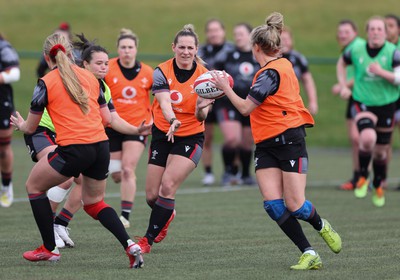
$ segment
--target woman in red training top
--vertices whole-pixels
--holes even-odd
[[[28,134],[34,133],[46,108],[52,120],[57,133],[56,140],[58,147],[46,157],[42,157],[33,168],[26,182],[26,186],[32,210],[44,244],[35,250],[24,252],[23,257],[30,261],[56,261],[60,260],[60,254],[55,242],[53,227],[53,215],[46,192],[50,188],[63,182],[73,176],[78,177],[82,172],[82,199],[85,211],[92,217],[100,221],[118,240],[124,248],[130,260],[130,267],[137,268],[141,267],[143,263],[140,247],[131,240],[113,208],[104,202],[104,198],[109,160],[109,146],[107,136],[103,128],[111,122],[110,112],[97,78],[90,72],[77,66],[72,63],[71,44],[65,36],[56,33],[47,37],[44,46],[44,55],[51,71],[37,82],[33,95],[30,110],[26,122],[17,111],[17,117],[11,116],[11,120],[16,129]]]
[[[194,92],[193,85],[197,77],[208,71],[202,64],[202,60],[196,56],[199,42],[193,26],[189,24],[177,33],[171,48],[175,54],[174,58],[162,63],[155,69],[153,77],[153,86],[152,90],[155,97],[152,110],[154,120],[146,180],[146,199],[152,210],[147,231],[145,235],[138,243],[141,247],[143,253],[149,253],[153,242],[160,242],[166,235],[169,224],[175,216],[175,195],[179,187],[198,164],[201,157],[204,139],[204,121],[214,100],[208,100],[197,96]]]
[[[118,53],[118,57],[109,60],[109,71],[104,80],[110,88],[113,101],[116,111],[120,117],[132,125],[138,126],[145,120],[147,124],[152,123],[150,97],[150,91],[152,84],[152,79],[153,69],[149,66],[141,62],[136,59],[138,43],[138,38],[130,29],[122,29],[117,41]],[[120,218],[126,228],[130,227],[129,217],[133,207],[137,187],[136,184],[136,168],[146,145],[147,136],[139,135],[132,135],[121,133],[111,128],[107,128],[106,132],[109,138],[111,156],[109,172],[116,183],[121,182],[121,213]]]
[[[280,58],[280,36],[283,26],[283,16],[279,13],[272,13],[266,20],[266,24],[259,26],[252,31],[251,37],[253,54],[261,68],[256,74],[253,80],[253,84],[246,99],[239,97],[229,86],[227,77],[213,74],[215,81],[215,86],[223,90],[236,108],[245,116],[250,115],[252,133],[256,144],[255,157],[255,165],[257,181],[264,201],[264,208],[268,214],[303,253],[298,263],[290,268],[300,270],[311,269],[319,269],[322,265],[321,259],[311,246],[304,234],[298,219],[306,221],[312,225],[320,234],[333,252],[339,253],[341,249],[341,240],[339,236],[325,219],[321,219],[312,203],[305,199],[306,175],[308,167],[308,158],[305,141],[305,127],[314,125],[314,120],[305,107],[300,95],[299,84],[291,63],[286,58]]]

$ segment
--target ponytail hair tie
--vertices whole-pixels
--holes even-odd
[[[66,51],[63,45],[59,44],[57,44],[53,46],[50,50],[50,55],[51,57],[55,57],[57,54],[59,50],[60,50],[65,53]]]

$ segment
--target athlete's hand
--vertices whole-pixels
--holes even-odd
[[[15,128],[15,130],[21,130],[21,127],[24,125],[25,121],[18,111],[16,112],[16,116],[12,115],[10,116],[11,126],[12,124]]]
[[[168,133],[165,135],[168,137],[168,141],[172,141],[170,142],[174,143],[174,134],[178,129],[181,125],[181,123],[178,119],[174,119],[174,120],[170,126]]]
[[[138,131],[140,135],[146,136],[151,134],[152,123],[148,124],[145,124],[146,119],[145,121],[144,119],[143,121],[138,128]]]
[[[368,67],[367,72],[371,73],[372,74],[380,76],[381,71],[382,69],[381,65],[377,62],[373,62],[375,63],[371,63]]]
[[[340,93],[341,87],[339,83],[336,83],[336,84],[332,86],[331,90],[332,94],[337,95],[341,94]]]
[[[200,97],[198,97],[197,100],[196,105],[198,110],[201,110],[205,108],[214,104],[215,103],[215,99],[207,99]]]
[[[352,94],[351,90],[347,87],[342,87],[340,91],[340,97],[343,99],[348,99],[350,98]]]
[[[211,83],[214,87],[218,88],[226,93],[227,90],[230,89],[229,80],[226,72],[224,70],[222,74],[223,75],[218,75],[217,72],[213,71],[210,71],[212,78],[213,76],[213,80]]]

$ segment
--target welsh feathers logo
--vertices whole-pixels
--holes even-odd
[[[178,104],[182,102],[183,98],[182,94],[178,91],[174,90],[171,90],[170,93],[171,103],[174,104]]]
[[[122,96],[127,99],[130,99],[135,97],[137,93],[135,88],[133,87],[125,87],[122,91]]]

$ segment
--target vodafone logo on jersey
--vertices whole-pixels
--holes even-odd
[[[178,104],[182,102],[183,98],[182,94],[178,91],[174,90],[171,90],[170,93],[171,103],[174,104]]]
[[[253,74],[254,72],[254,67],[251,63],[247,62],[244,62],[240,64],[239,69],[240,73],[244,76],[249,76]]]
[[[127,87],[123,88],[122,92],[122,96],[127,99],[131,99],[135,97],[137,93],[135,88],[133,87]]]

